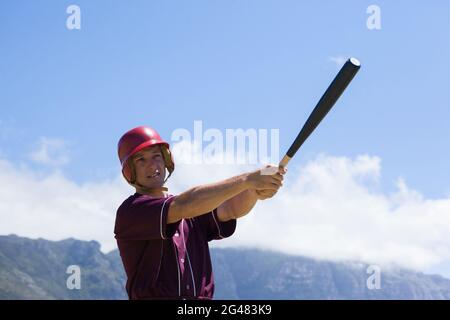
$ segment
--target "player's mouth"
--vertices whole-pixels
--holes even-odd
[[[151,179],[159,176],[160,174],[161,173],[157,170],[154,174],[147,176],[147,178]]]

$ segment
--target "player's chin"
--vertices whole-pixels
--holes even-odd
[[[139,184],[146,188],[159,188],[163,186],[164,182],[162,181],[157,180],[153,179],[143,179],[143,181],[138,181]]]
[[[164,183],[164,179],[159,177],[157,179],[153,179],[151,182],[152,186],[155,187],[163,187]]]
[[[151,183],[147,183],[144,185],[148,188],[159,188],[163,187],[163,182],[153,182]]]

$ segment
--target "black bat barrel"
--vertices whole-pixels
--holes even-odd
[[[360,62],[354,58],[349,58],[340,70],[323,95],[312,112],[298,135],[286,154],[290,158],[292,158],[304,142],[310,135],[334,105],[358,71],[360,67]]]

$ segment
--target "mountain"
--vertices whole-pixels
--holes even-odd
[[[366,263],[340,263],[316,260],[298,256],[291,256],[274,252],[246,249],[211,249],[216,281],[215,299],[450,299],[450,280],[436,275],[427,275],[403,269],[382,270],[380,289],[368,290],[366,283],[368,276]],[[42,239],[35,240],[11,235],[0,237],[0,299],[127,299],[124,288],[125,276],[117,249],[105,255],[101,252],[99,242],[70,239],[55,242]],[[68,290],[65,282],[70,274],[66,272],[69,265],[77,265],[82,269],[81,290]]]
[[[100,243],[93,241],[82,241],[71,239],[55,242],[42,239],[34,240],[13,236],[0,236],[0,299],[126,299],[126,293],[123,288],[125,278],[120,259],[115,251],[104,255],[100,250]],[[70,274],[66,273],[69,265],[77,265],[82,269],[81,290],[67,290],[66,281]]]
[[[450,280],[437,275],[426,275],[422,273],[401,269],[381,270],[380,289],[368,289],[367,280],[373,273],[367,274],[368,265],[361,263],[340,263],[316,260],[298,256],[290,256],[279,253],[255,250],[222,249],[212,251],[215,275],[217,280],[215,299],[282,299],[286,300],[313,299],[450,299]]]

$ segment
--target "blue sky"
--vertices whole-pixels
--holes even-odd
[[[71,161],[63,169],[69,177],[80,182],[111,177],[117,173],[116,144],[123,131],[140,124],[152,125],[167,139],[175,128],[192,128],[194,120],[202,120],[206,128],[280,128],[280,152],[284,152],[338,69],[329,57],[356,56],[362,61],[363,68],[337,105],[294,160],[300,164],[316,153],[351,156],[365,153],[381,157],[383,162],[383,186],[388,189],[399,175],[413,187],[434,198],[450,193],[450,152],[448,146],[450,112],[448,82],[450,47],[450,4],[445,1],[418,2],[412,1],[324,1],[320,2],[278,1],[64,1],[53,2],[3,1],[0,5],[0,83],[1,155],[9,160],[34,166],[28,158],[40,137],[58,138],[67,142]],[[81,30],[68,30],[65,25],[67,6],[75,3],[81,7]],[[375,3],[381,8],[382,30],[368,30],[366,7]]]
[[[323,257],[364,258],[385,261],[400,260],[405,264],[450,276],[450,221],[447,213],[450,206],[450,147],[449,73],[450,69],[450,3],[446,1],[320,1],[132,1],[1,1],[0,10],[0,216],[9,219],[9,225],[0,225],[0,232],[56,239],[72,236],[82,239],[99,239],[108,250],[114,246],[111,232],[115,208],[130,190],[117,182],[120,172],[116,151],[118,138],[128,129],[143,124],[155,127],[167,140],[178,127],[193,130],[194,121],[201,120],[205,129],[280,129],[280,155],[284,153],[340,67],[333,60],[355,55],[362,63],[361,70],[334,108],[304,145],[290,165],[301,170],[285,177],[291,185],[280,199],[259,208],[263,221],[260,237],[245,238],[260,220],[245,220],[235,241],[253,245],[253,238],[274,240],[266,235],[289,225],[286,236],[267,246],[277,246],[290,239],[291,251]],[[210,172],[179,167],[174,183],[177,192],[198,182],[211,181],[233,171]],[[66,8],[73,3],[81,8],[81,30],[68,30]],[[373,3],[381,8],[381,30],[368,30],[366,8]],[[379,171],[381,175],[378,193],[368,193],[358,179],[365,174],[375,181]],[[287,216],[273,220],[273,211]],[[89,220],[89,226],[75,224]],[[22,190],[29,191],[26,199]]]

